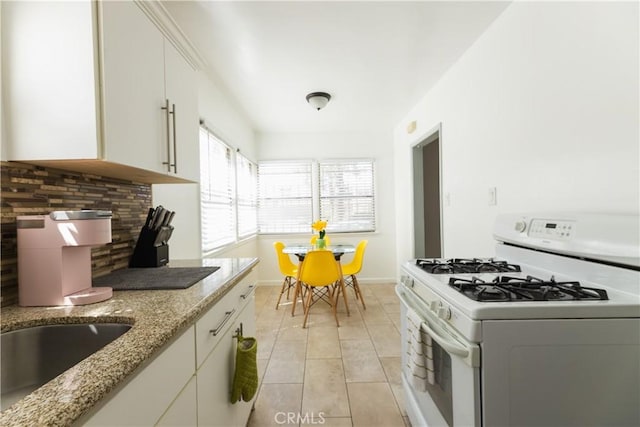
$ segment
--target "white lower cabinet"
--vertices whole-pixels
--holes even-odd
[[[215,348],[207,357],[197,372],[198,398],[198,425],[203,426],[243,426],[247,423],[255,398],[248,402],[241,401],[231,404],[231,397],[235,367],[235,363],[237,340],[235,336],[241,326],[245,337],[255,337],[255,311],[253,294],[247,297],[249,301]]]
[[[197,372],[198,418],[199,426],[236,426],[234,406],[230,402],[231,389],[233,377],[235,340],[233,337],[234,331],[230,329],[221,339],[218,345],[209,355]]]
[[[197,425],[197,392],[196,377],[194,374],[185,387],[164,414],[156,425],[164,427],[174,426],[175,427],[188,427]]]
[[[194,326],[191,326],[154,359],[127,382],[121,385],[108,396],[105,401],[80,420],[78,424],[89,426],[151,426],[156,425],[166,411],[177,400],[185,386],[193,377],[195,369],[195,353]],[[193,408],[194,413],[191,418],[195,417],[195,404]]]
[[[243,324],[243,333],[245,337],[256,337],[255,310],[255,302],[254,295],[251,293],[250,300],[238,319],[237,324]],[[245,426],[247,423],[257,395],[257,390],[255,396],[248,402],[240,401],[235,403],[234,406],[236,425],[241,426]],[[234,344],[234,360],[235,358],[235,342]]]
[[[119,386],[90,411],[77,421],[75,425],[98,426],[221,426],[225,427],[246,426],[255,398],[248,402],[231,403],[237,341],[235,334],[241,329],[245,337],[255,337],[255,290],[257,273],[253,271],[246,276],[219,301],[206,312],[191,326],[129,380]]]

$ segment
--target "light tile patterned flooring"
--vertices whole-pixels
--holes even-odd
[[[308,425],[339,426],[363,426],[405,427],[409,425],[404,406],[400,379],[401,359],[399,303],[392,284],[361,284],[366,310],[356,301],[352,288],[347,290],[348,299],[351,315],[347,316],[342,298],[338,307],[339,328],[327,303],[319,302],[312,306],[306,330],[302,328],[303,316],[302,306],[298,304],[295,316],[291,316],[291,301],[284,296],[279,309],[274,309],[281,287],[263,286],[256,289],[256,318],[258,346],[258,366],[261,383],[256,402],[248,426],[304,426]]]

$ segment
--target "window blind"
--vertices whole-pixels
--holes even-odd
[[[314,219],[328,220],[327,232],[354,232],[375,231],[375,162],[370,159],[340,159],[317,162],[317,180],[312,178],[316,163],[309,161],[278,161],[260,162],[258,172],[259,191],[258,204],[258,228],[260,233],[301,233],[310,232],[310,225]],[[314,205],[317,212],[314,216]]]
[[[334,161],[321,161],[318,166],[319,176],[319,198],[320,218],[328,221],[327,232],[348,232],[375,231],[375,207],[374,162],[370,160],[336,160]]]
[[[238,229],[238,237],[245,237],[257,233],[258,226],[257,217],[257,188],[258,176],[257,165],[248,159],[240,153],[236,153],[237,205]]]
[[[201,209],[202,249],[204,253],[235,241],[236,232],[234,206],[234,170],[232,162],[232,151],[229,147],[204,128],[200,130]]]
[[[311,161],[270,161],[259,163],[258,176],[259,191],[258,198],[258,225],[260,233],[310,232],[313,214],[312,182]]]

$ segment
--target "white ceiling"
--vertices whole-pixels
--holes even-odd
[[[261,1],[255,2],[233,1],[163,1],[165,6],[208,63],[209,73],[219,80],[236,100],[257,131],[271,132],[391,130],[508,5],[508,2],[388,1]],[[317,112],[306,103],[305,95],[314,91],[327,91],[333,98],[325,109]]]

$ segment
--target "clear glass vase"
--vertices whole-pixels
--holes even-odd
[[[318,238],[315,243],[316,249],[325,249],[326,247],[326,242],[324,238]]]

